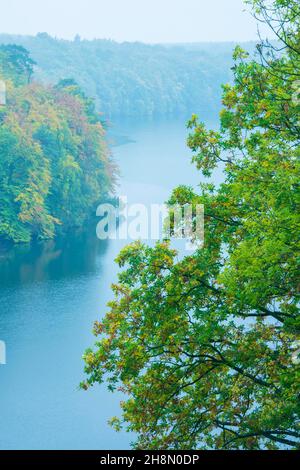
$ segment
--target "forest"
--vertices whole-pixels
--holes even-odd
[[[0,77],[6,84],[6,104],[0,107],[0,240],[17,243],[28,242],[34,239],[52,239],[58,231],[66,231],[82,225],[96,209],[97,203],[110,196],[113,189],[116,171],[107,147],[100,115],[96,112],[94,104],[73,80],[63,80],[52,86],[45,86],[37,82],[32,82],[33,69],[35,65],[27,50],[20,46],[3,44],[0,48]]]
[[[201,109],[207,113],[219,110],[221,94],[220,87],[222,83],[227,83],[231,78],[231,60],[234,43],[175,45],[150,45],[139,43],[119,43],[107,40],[82,41],[78,35],[73,41],[55,39],[46,33],[39,33],[36,37],[22,36],[0,35],[0,44],[17,44],[26,48],[36,62],[35,77],[45,83],[55,83],[62,79],[75,78],[86,94],[95,99],[97,108],[106,118],[142,118],[183,114],[188,115]],[[254,51],[254,43],[246,43],[245,48],[250,51]]]
[[[244,0],[259,24],[271,31],[272,41],[259,34],[258,44],[209,43],[152,45],[99,39],[57,39],[44,32],[33,36],[0,34],[0,240],[1,350],[7,352],[7,365],[2,353],[0,448],[70,449],[130,446],[135,450],[224,450],[300,450],[300,321],[299,316],[300,216],[300,0]],[[204,207],[205,244],[194,233],[193,250],[180,251],[172,238],[162,235],[160,241],[123,239],[98,240],[94,223],[88,224],[99,203],[114,200],[119,187],[143,209],[171,189],[166,204],[172,221],[175,209]],[[124,123],[131,118],[139,124],[129,136],[124,130],[124,144],[110,150],[107,134],[108,122],[119,119]],[[186,120],[187,146],[179,147],[177,122],[165,128],[159,120],[180,115]],[[186,174],[177,153],[187,149]],[[191,211],[190,228],[197,224],[195,212]],[[210,113],[219,114],[217,123],[210,121]],[[141,127],[147,119],[157,127]],[[190,168],[195,169],[196,185],[192,180]]]

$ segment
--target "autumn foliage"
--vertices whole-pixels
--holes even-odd
[[[92,101],[87,98],[73,80],[66,80],[55,86],[45,86],[31,81],[34,64],[26,50],[19,46],[0,46],[0,78],[6,82],[7,101],[5,106],[0,107],[0,239],[15,242],[28,242],[34,238],[42,239],[54,237],[59,227],[65,231],[75,227],[79,227],[95,212],[98,202],[108,197],[114,185],[115,169],[106,146],[103,128],[100,117],[96,112]]]
[[[300,124],[299,119],[299,98],[295,92],[295,83],[300,76],[299,1],[274,0],[273,2],[252,1],[254,14],[271,26],[278,36],[279,44],[260,43],[255,61],[238,46],[234,53],[234,84],[224,86],[219,130],[210,130],[194,115],[188,125],[191,132],[188,142],[196,166],[209,180],[196,192],[187,186],[174,189],[169,204],[201,203],[205,205],[205,247],[180,261],[168,242],[160,242],[153,249],[138,242],[123,249],[117,260],[122,269],[118,284],[113,286],[114,297],[103,320],[95,324],[96,346],[85,353],[87,381],[81,385],[86,389],[96,383],[106,382],[111,390],[121,390],[124,394],[121,418],[113,418],[112,423],[117,430],[123,427],[137,435],[134,447],[145,449],[293,449],[299,447],[299,159]],[[224,183],[218,186],[213,183],[213,173],[217,166],[224,168]]]

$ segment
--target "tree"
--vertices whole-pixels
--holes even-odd
[[[299,100],[293,100],[293,82],[300,66],[298,50],[300,35],[292,11],[298,3],[274,0],[271,7],[279,14],[283,11],[288,13],[285,29],[291,45],[264,64],[249,59],[248,54],[238,46],[234,53],[234,85],[224,85],[219,131],[208,130],[194,115],[188,125],[192,132],[188,141],[197,168],[208,178],[220,164],[224,169],[224,183],[217,187],[211,181],[202,185],[200,194],[185,186],[175,189],[169,201],[171,209],[173,204],[200,203],[205,205],[205,247],[180,261],[168,242],[160,242],[152,249],[138,242],[123,249],[117,260],[122,269],[118,284],[113,286],[115,296],[103,321],[95,323],[96,346],[85,353],[87,381],[81,384],[84,389],[105,380],[112,391],[118,389],[128,396],[122,405],[122,419],[113,418],[112,423],[117,430],[123,426],[137,434],[135,448],[166,449],[277,449],[299,447],[299,362],[296,352],[299,333]],[[270,3],[253,1],[254,7],[260,6],[262,14]]]
[[[29,83],[33,74],[35,62],[30,56],[29,52],[23,47],[19,45],[11,44],[6,45],[0,45],[0,74],[4,76],[4,78],[12,80],[15,83],[19,85]]]
[[[72,76],[88,96],[95,97],[97,107],[104,115],[106,119],[114,117],[129,117],[142,118],[183,114],[194,112],[203,107],[210,111],[214,111],[219,108],[220,96],[220,84],[230,79],[230,69],[232,45],[223,43],[215,44],[176,45],[172,46],[152,45],[137,43],[119,43],[109,40],[78,40],[70,41],[54,38],[45,33],[40,33],[36,36],[13,36],[0,34],[0,43],[15,42],[28,49],[38,64],[34,71],[36,79],[48,83],[54,83]]]
[[[82,226],[96,210],[97,204],[110,196],[113,190],[116,171],[105,142],[104,131],[93,103],[71,79],[54,87],[46,87],[36,83],[28,84],[20,79],[19,68],[27,69],[26,63],[32,64],[27,52],[21,51],[24,60],[12,61],[10,56],[3,59],[2,66],[5,76],[10,77],[7,83],[7,105],[1,110],[0,123],[0,192],[1,199],[0,216],[0,241],[7,240],[15,243],[29,242],[34,238],[42,239],[55,237],[59,230],[65,232],[70,229]],[[15,48],[6,46],[5,51],[15,50]]]

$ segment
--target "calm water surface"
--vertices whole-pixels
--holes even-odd
[[[117,268],[113,261],[120,249],[126,242],[115,241],[103,242],[97,240],[94,226],[88,234],[75,234],[67,239],[40,243],[30,247],[26,246],[16,247],[4,255],[0,253],[0,340],[5,341],[7,349],[7,365],[0,367],[0,449],[106,449],[129,448],[133,436],[115,433],[107,424],[108,419],[119,412],[119,397],[108,392],[104,386],[98,386],[88,392],[78,391],[78,384],[83,378],[82,354],[94,341],[91,331],[94,320],[98,319],[103,315],[107,301],[111,298],[110,284],[116,280]],[[190,163],[190,152],[185,145],[186,136],[185,119],[174,122],[144,123],[123,123],[114,127],[113,133],[129,137],[133,142],[112,149],[121,171],[119,194],[128,196],[129,202],[146,203],[162,203],[167,199],[172,188],[179,184],[197,185],[201,179]]]

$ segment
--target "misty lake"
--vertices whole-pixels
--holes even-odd
[[[78,391],[78,384],[84,378],[82,354],[95,340],[91,332],[94,320],[99,319],[105,313],[106,303],[111,297],[110,284],[116,280],[118,268],[113,261],[126,241],[101,241],[96,238],[96,225],[88,233],[76,234],[64,239],[15,247],[7,253],[0,253],[0,339],[6,342],[7,364],[0,367],[0,449],[125,449],[130,447],[131,436],[125,433],[115,433],[107,424],[108,418],[119,414],[119,396],[109,393],[104,384],[86,392]],[[127,196],[129,202],[149,204],[165,202],[173,188],[180,184],[196,185],[202,180],[190,162],[191,153],[185,144],[187,133],[185,126],[186,118],[174,121],[129,123],[116,124],[110,133],[121,136],[129,136],[129,143],[111,147],[121,171],[118,193]]]

